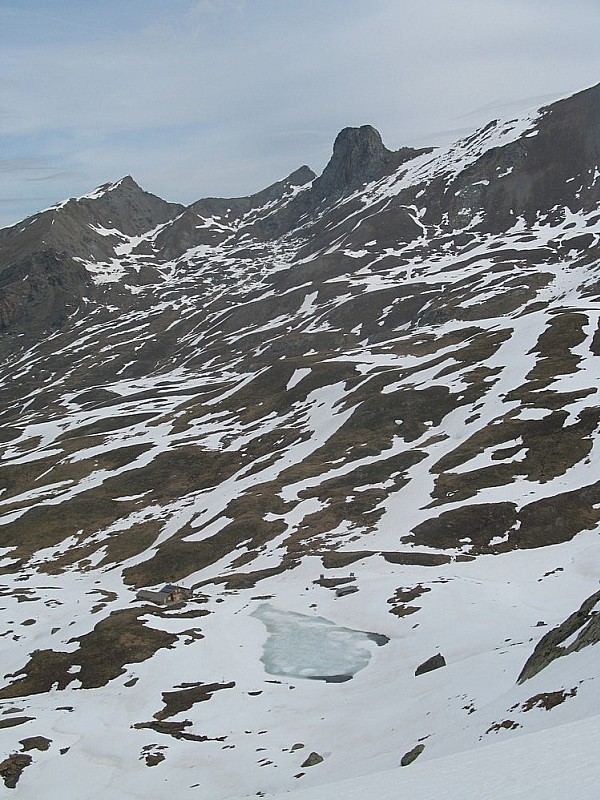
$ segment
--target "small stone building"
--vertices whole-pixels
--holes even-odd
[[[150,601],[156,604],[164,606],[185,601],[189,599],[192,595],[192,590],[178,585],[166,584],[161,590],[149,590],[145,589],[138,591],[136,597],[140,600]]]

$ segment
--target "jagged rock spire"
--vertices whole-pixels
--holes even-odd
[[[392,159],[393,153],[385,147],[378,131],[369,124],[359,127],[348,127],[339,132],[334,143],[332,156],[315,187],[319,195],[323,197],[333,195],[380,177]]]

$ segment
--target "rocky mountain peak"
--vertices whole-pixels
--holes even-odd
[[[315,187],[320,197],[335,195],[381,176],[392,159],[393,153],[385,147],[378,131],[369,124],[359,127],[348,127],[343,129],[335,139],[332,156]]]
[[[127,175],[115,181],[108,182],[100,186],[88,195],[85,195],[82,199],[97,199],[109,192],[117,191],[118,192],[129,191],[142,192],[144,191],[134,179],[131,175]]]
[[[389,152],[383,143],[380,133],[371,125],[364,125],[359,127],[346,127],[339,132],[334,142],[333,151],[333,160],[351,159],[356,154],[362,158],[380,158]]]
[[[103,185],[94,192],[78,201],[80,209],[85,210],[86,216],[91,212],[104,225],[115,228],[127,235],[138,235],[160,224],[172,219],[184,209],[183,205],[167,202],[157,196],[142,189],[131,176],[127,175],[116,182]],[[93,211],[88,207],[93,203]]]
[[[133,178],[129,173],[114,184],[114,188],[120,187],[122,189],[144,191],[139,185]]]
[[[288,184],[292,186],[302,186],[312,181],[316,178],[316,175],[310,167],[306,165],[303,165],[293,172],[285,179]]]

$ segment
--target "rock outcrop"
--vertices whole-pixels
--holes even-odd
[[[52,249],[46,249],[32,254],[0,271],[0,334],[10,330],[37,336],[60,327],[80,306],[86,294],[91,291],[92,285],[91,277],[82,264],[75,261],[65,253],[59,253]]]
[[[540,672],[556,659],[600,642],[600,590],[588,598],[579,609],[567,618],[562,624],[550,631],[539,641],[532,654],[525,664],[516,682],[522,683]],[[564,643],[569,639],[569,644]]]
[[[447,665],[444,656],[438,653],[419,665],[415,671],[415,677],[438,669]]]

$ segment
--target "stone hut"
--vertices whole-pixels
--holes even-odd
[[[164,606],[185,601],[192,597],[192,590],[178,585],[166,584],[161,590],[153,590],[143,589],[137,592],[136,599],[148,601]]]

